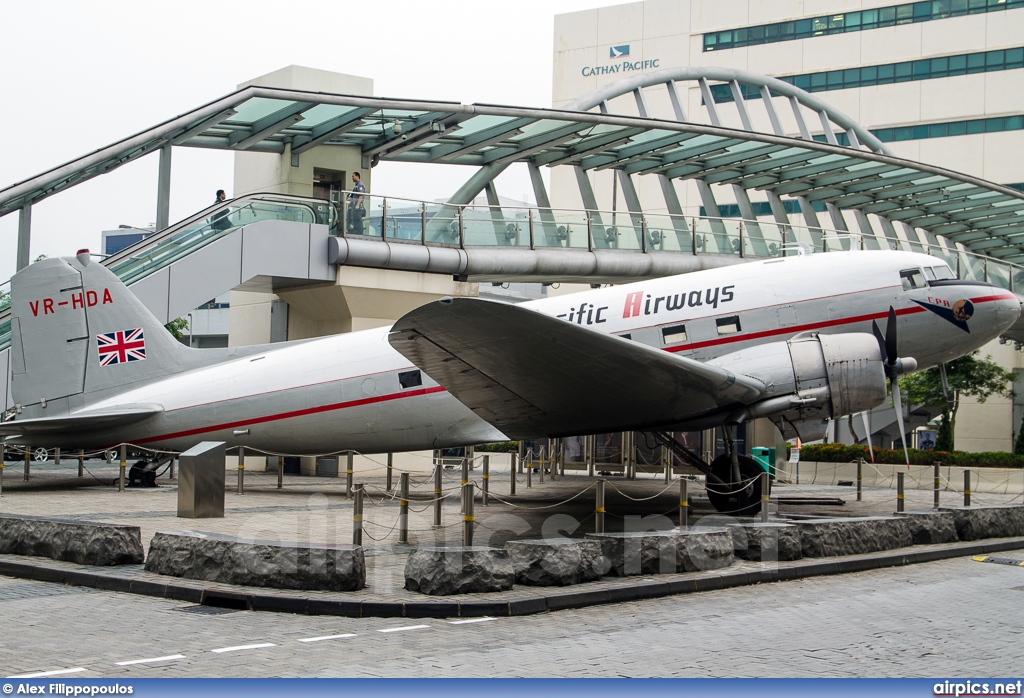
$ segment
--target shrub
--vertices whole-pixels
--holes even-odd
[[[977,453],[958,451],[951,452],[931,450],[908,449],[910,463],[914,465],[930,465],[937,461],[947,465],[970,467],[1024,468],[1024,457],[1006,452],[983,452]],[[809,445],[802,447],[800,460],[824,462],[849,462],[861,457],[870,463],[871,457],[867,446],[851,446],[833,443]],[[875,463],[890,464],[905,464],[904,451],[874,448]]]
[[[519,447],[519,442],[515,441],[510,441],[506,442],[501,442],[479,445],[474,448],[475,452],[508,453],[518,453]]]

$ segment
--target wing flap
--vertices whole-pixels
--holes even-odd
[[[477,299],[461,298],[430,303],[408,313],[396,322],[388,341],[394,347],[476,413],[513,439],[655,428],[754,402],[763,396],[764,386],[755,379],[554,318],[523,307]]]
[[[162,405],[138,404],[120,406],[116,408],[78,412],[73,414],[11,421],[0,423],[0,436],[44,436],[58,433],[77,432],[95,429],[100,429],[116,425],[134,423],[148,418],[162,411]]]

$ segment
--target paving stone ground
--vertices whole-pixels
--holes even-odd
[[[83,668],[72,677],[121,676],[894,676],[1013,675],[1024,667],[1023,569],[956,559],[920,565],[466,624],[446,620],[352,619],[247,612],[211,613],[180,602],[0,577],[0,676]],[[236,496],[230,473],[225,519],[176,519],[176,484],[163,478],[160,489],[119,492],[109,486],[117,467],[89,462],[94,477],[75,478],[76,465],[34,465],[30,483],[20,482],[21,466],[6,468],[0,512],[68,517],[140,525],[146,545],[155,531],[190,529],[265,539],[351,542],[351,502],[344,498],[344,480],[287,476],[280,492],[273,474],[247,473],[247,495]],[[517,498],[508,498],[508,473],[492,472],[491,489],[510,504],[476,505],[477,544],[563,533],[579,536],[593,528],[593,480],[577,475],[527,488],[522,475]],[[366,505],[368,594],[403,598],[400,572],[406,550],[395,545],[398,500],[385,492],[381,476],[363,477],[374,500]],[[607,487],[608,530],[622,530],[629,521],[668,525],[677,512],[678,484],[648,476],[632,483],[612,477]],[[892,490],[868,490],[860,503],[851,487],[779,486],[776,496],[842,497],[844,506],[778,506],[782,515],[856,516],[891,513],[896,501]],[[462,524],[455,492],[461,475],[446,472],[443,529],[432,529],[432,481],[419,475],[413,502],[412,543],[460,542]],[[907,510],[931,507],[931,492],[907,491]],[[721,521],[698,495],[693,517]],[[119,667],[116,663],[181,654],[182,658]],[[974,504],[1004,503],[1012,497],[975,494]],[[214,649],[265,643],[274,646],[214,653]],[[300,643],[304,639],[343,634],[356,636]],[[385,633],[378,631],[419,625],[427,627]],[[959,503],[952,492],[942,502]]]

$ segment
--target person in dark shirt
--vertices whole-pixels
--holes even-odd
[[[353,184],[352,189],[348,196],[349,233],[360,235],[364,235],[363,218],[365,215],[365,208],[364,204],[365,194],[365,187],[361,181],[361,176],[359,172],[352,172],[352,178]]]
[[[219,231],[226,230],[232,227],[227,208],[227,206],[214,213],[211,219],[211,227],[215,230]],[[226,200],[226,194],[224,190],[217,190],[214,204],[223,204]]]

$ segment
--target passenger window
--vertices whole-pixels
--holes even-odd
[[[414,370],[412,371],[402,372],[398,374],[400,386],[405,389],[422,385],[422,378],[420,370]]]
[[[728,316],[716,320],[717,327],[719,335],[735,334],[741,331],[740,321],[738,316]]]
[[[687,340],[685,325],[677,325],[673,326],[662,328],[663,342],[665,344],[676,344]]]
[[[909,269],[907,270],[902,270],[900,273],[903,289],[908,290],[922,288],[927,285],[920,269]]]

